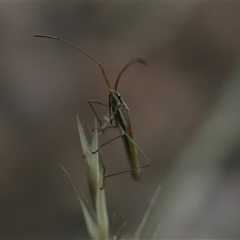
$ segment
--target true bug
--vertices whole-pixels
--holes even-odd
[[[45,35],[34,35],[34,37],[38,37],[51,39],[58,40],[69,45],[74,48],[81,52],[89,58],[96,64],[97,64],[101,71],[104,79],[109,89],[109,118],[105,119],[105,124],[103,125],[101,121],[97,115],[92,103],[100,104],[106,106],[106,105],[94,100],[90,100],[89,103],[102,126],[101,129],[103,132],[106,128],[107,122],[111,122],[111,124],[113,119],[120,131],[128,157],[131,168],[130,170],[123,171],[116,173],[104,176],[107,177],[131,171],[132,177],[136,180],[140,180],[140,169],[146,167],[150,166],[150,162],[147,157],[134,141],[133,136],[129,115],[129,110],[127,106],[118,92],[117,89],[121,76],[126,69],[130,66],[135,63],[140,63],[146,65],[146,61],[141,58],[136,58],[128,62],[122,69],[118,75],[113,89],[112,89],[104,69],[101,64],[90,55],[80,48],[69,42],[65,40],[58,37]],[[138,150],[147,162],[144,166],[140,166],[138,154]],[[97,151],[101,148],[101,147],[106,144],[102,144]]]

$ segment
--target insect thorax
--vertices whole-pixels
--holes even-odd
[[[128,124],[129,120],[128,112],[129,110],[126,104],[118,92],[114,90],[110,90],[109,103],[112,110],[113,119],[119,123],[123,128],[125,130],[129,123]]]
[[[129,109],[119,93],[117,91],[113,90],[110,91],[109,101],[110,101],[109,103],[113,111],[114,112],[118,110],[120,109],[118,108],[123,108],[127,110],[128,111]]]

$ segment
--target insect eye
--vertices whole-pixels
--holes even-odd
[[[116,91],[116,95],[118,99],[121,99],[121,97],[119,93],[117,92]]]

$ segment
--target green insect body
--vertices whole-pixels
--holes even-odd
[[[104,104],[94,100],[90,100],[89,103],[97,117],[102,126],[99,128],[103,131],[107,128],[107,124],[113,120],[115,121],[116,125],[119,129],[121,134],[128,157],[131,168],[132,169],[113,174],[110,174],[104,177],[111,176],[127,172],[131,172],[132,176],[136,181],[140,179],[141,168],[147,167],[151,164],[149,160],[142,150],[138,146],[133,139],[133,135],[129,115],[129,110],[127,106],[120,95],[117,90],[118,84],[122,74],[128,67],[135,63],[140,63],[146,65],[146,61],[140,58],[136,58],[128,62],[122,69],[118,75],[113,90],[111,87],[104,69],[101,64],[85,51],[71,43],[63,39],[57,37],[45,35],[33,35],[36,37],[46,38],[51,39],[58,40],[69,45],[74,48],[81,52],[93,61],[99,67],[101,71],[106,84],[109,89],[109,113],[110,117],[102,124],[101,121],[97,115],[95,110],[92,105],[92,103],[101,104],[99,105],[107,106]],[[138,155],[138,151],[143,156],[147,163],[143,166],[140,166],[139,156]],[[105,143],[101,146],[106,145]]]
[[[110,89],[108,90],[110,91],[109,98],[109,105],[112,109],[112,113],[117,124],[121,126],[122,130],[126,133],[133,139],[133,135],[129,116],[129,110],[127,106],[118,92],[114,90]],[[140,178],[141,169],[140,168],[138,152],[136,147],[135,146],[124,133],[123,133],[122,137],[131,168],[131,173],[133,178],[138,181]]]

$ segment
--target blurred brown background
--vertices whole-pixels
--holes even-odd
[[[207,120],[214,115],[216,107],[226,104],[221,100],[233,75],[238,86],[238,79],[240,35],[240,3],[187,3],[179,2],[159,3],[73,2],[57,3],[41,2],[0,3],[1,99],[0,119],[1,141],[0,238],[26,238],[59,239],[87,238],[87,234],[83,216],[73,189],[61,168],[60,163],[66,168],[78,186],[87,193],[84,164],[75,119],[76,112],[83,124],[92,121],[94,116],[87,101],[93,99],[108,103],[108,89],[97,66],[85,56],[74,49],[57,41],[37,38],[33,38],[33,34],[46,34],[61,37],[79,46],[97,59],[104,67],[112,84],[121,68],[132,58],[139,57],[146,59],[148,66],[134,65],[125,72],[119,85],[119,91],[130,109],[130,113],[135,140],[151,160],[152,166],[143,170],[143,179],[139,182],[134,182],[128,173],[106,179],[106,191],[110,218],[116,213],[113,233],[126,221],[129,232],[136,229],[150,201],[156,187],[161,184],[163,188],[161,195],[162,200],[167,194],[174,195],[174,206],[168,206],[160,221],[164,223],[166,215],[173,214],[172,221],[162,230],[162,238],[240,238],[239,222],[240,218],[239,163],[240,122],[239,105],[240,89],[234,86],[228,96],[236,96],[225,110],[219,131],[226,130],[224,134],[209,133],[212,139],[203,134],[202,141],[212,149],[211,143],[224,142],[214,149],[216,158],[206,161],[207,157],[202,159],[206,164],[204,169],[210,169],[207,164],[216,164],[219,170],[217,178],[202,185],[192,183],[191,168],[184,175],[185,181],[193,184],[184,190],[177,187],[181,178],[170,178],[183,157],[179,157],[203,131],[202,126],[209,122],[209,130],[215,124]],[[127,158],[120,140],[106,146],[102,151],[105,164],[109,173],[124,170],[128,167]],[[183,203],[190,205],[199,199],[197,194],[190,200],[183,191],[192,192],[193,190],[205,198],[194,208],[180,208],[184,212],[179,215],[175,214]],[[203,172],[196,177],[200,183],[216,171],[214,166],[213,171]],[[218,153],[227,145],[228,149],[227,154],[222,155],[221,165],[217,164],[219,158]],[[100,116],[106,115],[107,109],[98,107]],[[102,142],[119,133],[103,135]],[[233,138],[227,135],[231,130],[235,134]],[[225,134],[232,140],[226,142]],[[194,156],[189,164],[194,166]],[[206,186],[211,186],[210,190],[206,191]],[[171,186],[166,189],[170,180]]]

